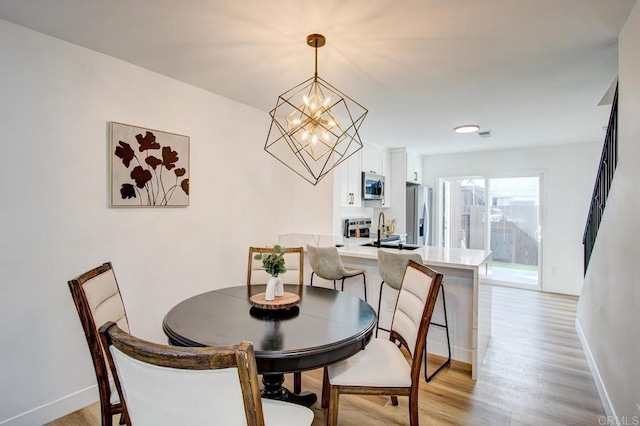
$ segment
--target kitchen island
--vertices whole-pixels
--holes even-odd
[[[412,251],[402,250],[402,252],[419,253],[423,259],[424,264],[444,275],[443,286],[445,293],[452,354],[452,359],[472,365],[472,378],[476,379],[486,352],[491,333],[491,285],[487,282],[491,273],[489,265],[491,258],[491,251],[434,247],[420,247]],[[321,246],[342,245],[338,250],[345,266],[364,269],[366,273],[368,303],[377,309],[380,285],[382,281],[378,272],[377,261],[378,250],[386,250],[398,253],[399,249],[370,247],[362,246],[372,239],[361,239],[298,234],[280,235],[279,243],[288,246],[312,244]],[[398,292],[384,286],[381,308],[378,314],[381,328],[389,328]],[[447,357],[446,335],[444,329],[432,325],[428,333],[427,346],[428,353]],[[346,280],[345,290],[363,297],[361,280],[355,278]],[[442,300],[439,296],[433,316],[432,322],[444,324]],[[314,285],[333,287],[332,282],[314,278]],[[305,263],[305,283],[309,283],[311,271],[307,260]]]

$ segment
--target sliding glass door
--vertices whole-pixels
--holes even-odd
[[[453,248],[488,249],[493,252],[492,270],[494,283],[518,287],[541,289],[539,277],[541,252],[540,239],[541,232],[540,211],[540,176],[495,178],[476,177],[441,179],[440,192],[440,211],[439,242],[441,246]]]
[[[485,249],[485,234],[483,222],[485,206],[485,178],[463,178],[461,179],[442,179],[442,203],[444,207],[441,217],[441,246],[455,248],[466,248]]]

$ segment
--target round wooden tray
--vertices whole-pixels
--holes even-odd
[[[299,303],[300,299],[299,295],[292,293],[286,292],[281,296],[276,296],[274,300],[269,301],[265,300],[265,292],[254,295],[250,299],[251,304],[256,307],[261,309],[270,310],[289,309],[295,306]]]

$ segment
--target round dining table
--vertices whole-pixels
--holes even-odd
[[[195,347],[236,344],[243,340],[253,342],[258,371],[263,377],[263,397],[288,401],[308,406],[314,405],[318,396],[309,392],[295,394],[284,388],[284,374],[320,368],[348,358],[363,349],[371,338],[376,324],[376,314],[370,305],[354,295],[326,288],[294,285],[284,285],[284,291],[298,295],[301,301],[293,308],[278,310],[265,310],[254,307],[250,301],[251,296],[265,292],[265,285],[242,286],[224,288],[197,295],[179,303],[168,312],[163,321],[163,329],[172,345]]]

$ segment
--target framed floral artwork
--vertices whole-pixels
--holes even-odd
[[[150,207],[161,206],[166,207],[189,206],[189,137],[171,133],[114,122],[110,122],[111,189],[111,207]]]

